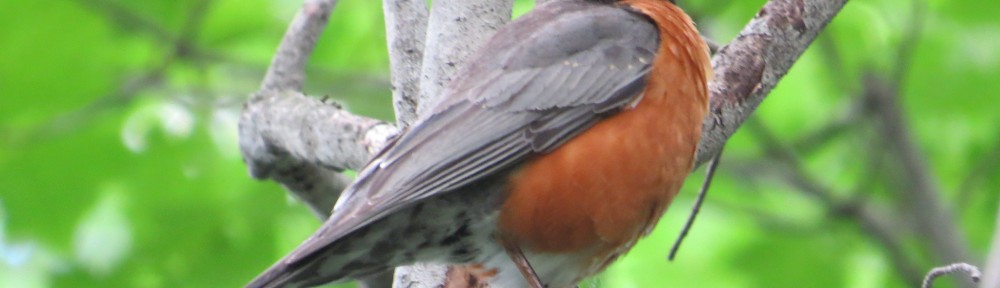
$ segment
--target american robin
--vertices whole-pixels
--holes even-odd
[[[248,287],[304,287],[356,278],[416,262],[451,263],[473,277],[475,287],[570,287],[605,268],[652,229],[674,197],[691,168],[708,104],[707,83],[712,74],[707,47],[688,16],[667,0],[564,0],[545,3],[499,30],[446,88],[439,104],[375,156],[339,200],[330,217],[314,235],[250,283]]]

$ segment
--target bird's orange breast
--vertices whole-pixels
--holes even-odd
[[[539,253],[565,253],[585,250],[612,253],[628,247],[655,224],[675,195],[692,167],[695,150],[700,137],[702,120],[707,110],[707,83],[710,72],[706,47],[687,16],[673,5],[661,11],[664,2],[656,0],[634,0],[625,2],[650,16],[659,25],[661,46],[655,59],[643,96],[638,104],[602,121],[551,152],[537,157],[526,163],[509,177],[510,193],[500,209],[500,231],[529,251]]]

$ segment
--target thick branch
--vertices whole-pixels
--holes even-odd
[[[819,33],[840,10],[848,0],[773,0],[768,2],[744,28],[737,37],[719,51],[713,59],[715,80],[710,84],[711,98],[711,117],[706,117],[703,127],[703,133],[696,160],[700,164],[709,160],[720,151],[724,143],[751,114]]]
[[[423,115],[435,104],[442,89],[452,78],[471,53],[475,51],[500,27],[510,20],[514,0],[434,0],[427,26],[427,37],[420,83],[420,94],[417,100],[417,115]],[[439,283],[444,283],[447,267],[442,265],[415,265],[396,268],[394,286],[411,288],[428,287],[437,287]],[[409,115],[403,115],[401,124],[407,124]],[[421,33],[420,28],[411,28],[410,33]],[[397,111],[402,109],[397,107]]]
[[[335,171],[359,168],[366,163],[371,153],[383,146],[385,140],[396,131],[394,127],[382,121],[352,115],[337,105],[325,103],[321,100],[288,90],[261,92],[268,94],[256,96],[246,103],[240,121],[239,130],[240,134],[239,141],[242,154],[252,176],[259,179],[270,178],[283,184],[319,214],[327,216],[341,190],[349,183],[341,176],[336,176]]]
[[[425,49],[420,87],[421,95],[417,111],[421,115],[436,103],[436,99],[445,85],[450,82],[457,69],[463,64],[470,54],[477,50],[488,37],[492,36],[494,32],[510,20],[514,0],[435,0],[433,4],[427,30],[427,47],[432,49]]]
[[[426,0],[383,0],[383,7],[386,26],[386,32],[390,64],[394,107],[397,123],[402,127],[408,126],[417,116],[417,107],[420,95],[420,79],[424,54],[428,14]]]
[[[312,151],[300,151],[295,149],[309,147],[313,145],[291,145],[283,141],[303,142],[302,139],[277,140],[278,131],[299,131],[301,122],[273,122],[283,116],[281,112],[316,109],[318,113],[324,113],[324,109],[332,109],[326,105],[311,106],[300,94],[305,80],[305,66],[336,4],[336,0],[306,0],[288,28],[263,79],[260,90],[246,104],[239,123],[239,137],[241,152],[252,176],[258,179],[270,178],[282,184],[297,198],[302,200],[320,217],[328,215],[340,193],[348,184],[348,180],[325,167],[335,167],[342,169],[358,162],[357,156],[347,156],[346,161],[330,165],[316,164],[316,159],[294,158],[306,155],[330,155],[329,153]],[[291,105],[282,110],[260,105],[279,101],[282,96],[289,96],[302,104],[286,103]],[[303,111],[302,115],[315,115],[310,111]],[[300,134],[284,134],[295,138]],[[346,149],[338,147],[330,149]],[[324,124],[312,122],[317,125]]]
[[[266,178],[272,175],[275,162],[301,162],[323,166],[334,170],[357,169],[366,163],[371,153],[375,151],[395,129],[390,125],[382,121],[356,116],[351,114],[335,103],[325,104],[322,100],[289,91],[276,92],[276,97],[256,97],[246,103],[240,125],[240,145],[251,174],[254,178]]]

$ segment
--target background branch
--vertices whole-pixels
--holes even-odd
[[[834,215],[851,219],[859,225],[861,229],[886,250],[887,255],[894,267],[907,284],[912,287],[918,286],[922,273],[913,265],[914,261],[906,255],[899,233],[887,220],[892,218],[887,215],[877,213],[870,204],[860,201],[838,199],[837,194],[828,187],[809,175],[800,158],[792,152],[793,150],[782,143],[767,126],[757,121],[747,121],[747,128],[764,149],[768,159],[781,163],[785,177],[789,184],[816,200],[828,211]],[[861,194],[867,191],[856,191]]]
[[[917,148],[911,135],[900,105],[896,89],[873,77],[868,77],[866,83],[866,95],[874,104],[875,111],[885,143],[888,147],[887,151],[897,158],[897,169],[889,169],[898,172],[896,184],[901,187],[897,190],[905,194],[901,198],[906,206],[906,213],[916,226],[918,232],[928,243],[938,262],[948,263],[953,262],[966,262],[970,260],[963,235],[954,223],[954,218],[950,210],[942,204],[941,193],[935,178],[930,172],[927,162]]]
[[[945,266],[934,268],[927,274],[921,286],[923,288],[931,288],[934,281],[938,278],[945,275],[960,273],[964,273],[969,275],[969,279],[973,283],[978,283],[982,275],[978,268],[972,265],[965,263],[956,263]]]

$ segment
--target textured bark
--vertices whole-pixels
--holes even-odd
[[[334,104],[326,104],[321,100],[289,90],[265,90],[246,103],[240,120],[239,137],[241,151],[252,177],[259,179],[272,179],[284,185],[298,198],[309,204],[311,209],[325,219],[340,193],[350,182],[337,173],[346,169],[358,169],[366,163],[372,153],[383,146],[386,139],[397,131],[395,127],[382,121],[356,116]]]
[[[459,69],[471,53],[475,52],[487,38],[500,27],[510,20],[513,6],[513,0],[437,0],[433,2],[427,29],[427,48],[424,54],[422,76],[420,84],[421,98],[417,109],[418,115],[434,106],[440,92],[445,85],[450,82],[454,73]]]
[[[423,0],[383,0],[383,6],[389,55],[394,108],[397,124],[401,127],[407,127],[416,117],[418,101],[420,97],[420,81],[424,52],[428,18],[427,3]]]
[[[434,106],[443,87],[450,82],[454,74],[471,54],[475,51],[500,27],[510,20],[514,0],[435,0],[432,4],[430,16],[427,26],[427,39],[422,62],[422,72],[419,84],[420,98],[415,100],[417,104],[416,115],[424,113]],[[396,268],[394,287],[418,288],[423,287],[435,287],[445,282],[447,267],[442,265],[415,265]],[[409,33],[422,33],[419,27]],[[403,118],[403,125],[411,120]]]
[[[699,165],[706,162],[719,152],[725,142],[751,114],[822,30],[841,9],[848,0],[773,0],[768,2],[734,39],[720,49],[713,59],[713,64],[715,79],[710,85],[711,97],[711,117],[706,118],[703,127],[703,133],[696,160]]]
[[[426,264],[415,264],[415,265],[400,267],[396,269],[393,287],[408,288],[432,288],[445,287],[448,267],[444,265]]]

